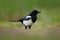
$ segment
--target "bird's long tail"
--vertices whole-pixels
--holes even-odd
[[[14,21],[10,21],[13,22],[20,22],[17,20],[12,20]]]
[[[21,22],[23,20],[12,20],[14,21],[10,21],[13,22]]]

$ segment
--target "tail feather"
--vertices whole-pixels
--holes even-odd
[[[10,22],[19,22],[23,23],[23,20],[21,19],[19,20],[14,20]]]
[[[10,22],[22,22],[21,18],[20,20],[14,20]]]
[[[10,21],[13,22],[19,22],[19,20],[12,20],[14,21]]]

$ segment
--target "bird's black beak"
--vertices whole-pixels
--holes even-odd
[[[42,12],[37,12],[40,13]]]

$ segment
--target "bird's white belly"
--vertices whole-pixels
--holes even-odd
[[[26,21],[27,20],[23,21],[23,23],[25,26],[29,26],[33,24],[34,23],[30,20]]]

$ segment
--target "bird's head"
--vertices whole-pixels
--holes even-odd
[[[38,13],[42,13],[38,11],[38,10],[34,10],[31,12]]]
[[[30,15],[37,15],[38,13],[42,13],[37,10],[33,10]]]

